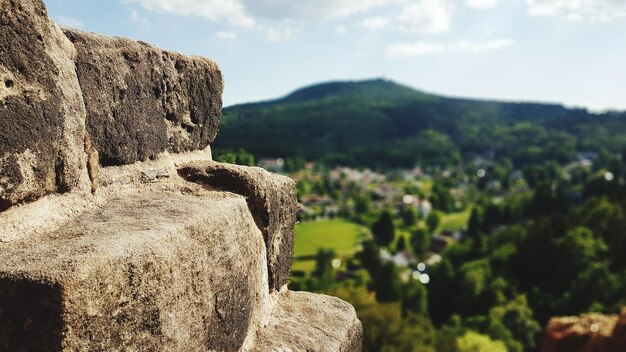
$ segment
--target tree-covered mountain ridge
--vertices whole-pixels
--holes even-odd
[[[242,147],[257,157],[303,158],[307,160],[370,167],[409,167],[417,164],[450,165],[470,157],[483,156],[498,159],[508,159],[518,166],[545,160],[565,162],[574,158],[578,152],[619,153],[626,147],[626,112],[592,113],[582,108],[568,108],[558,104],[494,101],[446,97],[424,92],[387,80],[376,80],[332,82],[314,85],[300,89],[280,99],[232,106],[225,109],[221,131],[216,143],[217,151]]]

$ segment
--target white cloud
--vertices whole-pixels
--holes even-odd
[[[237,34],[233,31],[218,31],[215,35],[217,38],[225,40],[236,40],[237,38]]]
[[[389,25],[389,21],[387,18],[383,17],[370,17],[362,20],[360,23],[361,26],[371,31],[376,31],[384,28],[388,26]]]
[[[297,31],[295,28],[288,26],[282,28],[278,28],[269,26],[263,28],[266,34],[267,40],[271,42],[280,42],[290,40],[296,37]]]
[[[446,52],[448,49],[446,45],[441,43],[417,42],[412,43],[396,43],[390,44],[387,48],[385,52],[385,56],[389,58],[402,58],[423,56],[430,55],[440,54]]]
[[[63,27],[76,28],[81,29],[79,28],[84,28],[84,22],[78,19],[72,17],[60,16],[55,16],[54,19],[59,25]]]
[[[254,27],[255,22],[260,18],[279,20],[285,19],[290,20],[304,19],[313,20],[326,20],[343,17],[353,14],[388,5],[397,2],[402,2],[407,0],[278,0],[123,0],[128,3],[137,3],[149,10],[167,12],[188,16],[196,16],[215,21],[224,19],[234,25],[250,28]]]
[[[289,0],[121,0],[126,3],[138,5],[148,10],[202,18],[210,21],[225,22],[235,27],[254,29],[264,33],[270,41],[282,41],[294,38],[298,31],[297,24],[302,20],[324,22],[360,13],[373,12],[374,9],[395,14],[394,16],[366,16],[359,24],[363,27],[373,31],[389,28],[399,31],[415,34],[448,32],[451,26],[454,0]],[[136,24],[143,20],[134,9],[131,18]],[[341,35],[348,31],[345,27],[338,27],[334,30]]]
[[[482,10],[483,9],[488,9],[496,7],[498,4],[499,0],[466,0],[465,2],[466,6],[476,9]]]
[[[193,16],[203,18],[210,21],[224,21],[233,26],[257,30],[264,34],[269,42],[278,42],[290,40],[296,37],[298,30],[290,24],[288,20],[278,21],[278,24],[271,24],[266,20],[259,18],[260,14],[249,10],[246,5],[252,5],[252,0],[123,0],[129,3],[135,3],[151,11],[172,13],[182,16]],[[268,10],[281,8],[290,4],[287,0],[258,0],[255,4],[264,3],[268,5]],[[222,31],[215,34],[219,39],[236,39],[236,34],[231,31]],[[305,1],[291,4],[291,9],[295,11],[297,6],[312,5],[312,1]],[[384,1],[388,0],[367,0],[363,3]],[[283,10],[282,15],[287,16],[291,10],[287,9],[287,13]],[[355,1],[355,8],[362,8],[364,5],[357,5]],[[353,0],[342,0],[347,4]],[[342,11],[348,11],[349,7],[344,7]]]
[[[451,2],[447,0],[420,0],[419,2],[412,4],[406,6],[399,18],[401,28],[407,32],[419,34],[430,33],[441,33],[446,32],[450,29],[453,15],[453,6]]]
[[[492,51],[502,49],[514,45],[514,41],[510,39],[497,39],[493,40],[473,43],[468,41],[459,41],[456,45],[456,49],[467,51],[478,52]]]
[[[338,34],[344,35],[348,33],[348,29],[344,26],[339,26],[335,27],[335,32]]]
[[[148,18],[143,17],[136,9],[132,9],[131,12],[131,22],[141,25],[146,26],[150,25],[147,19]]]
[[[185,16],[194,16],[204,18],[212,21],[225,20],[232,25],[247,28],[253,28],[255,25],[255,21],[251,16],[246,13],[244,5],[238,0],[127,0],[127,2],[139,4],[148,10],[160,12],[167,12]]]
[[[416,57],[442,54],[450,52],[472,52],[477,53],[502,49],[514,45],[513,41],[509,39],[497,39],[488,41],[480,42],[460,41],[448,43],[436,42],[425,42],[421,41],[408,43],[394,43],[389,45],[385,52],[385,56],[389,58],[396,59]]]
[[[626,17],[626,1],[622,0],[527,0],[527,11],[530,16],[536,16],[559,17],[571,20],[584,20],[592,22],[601,21],[609,21],[617,18]]]
[[[384,6],[404,0],[241,0],[252,16],[273,19],[295,19],[326,20],[343,17],[375,8]]]

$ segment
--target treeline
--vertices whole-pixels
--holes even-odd
[[[436,326],[458,325],[459,317],[463,325],[498,340],[504,341],[509,351],[535,351],[541,340],[541,328],[551,316],[576,315],[587,312],[615,313],[626,304],[626,260],[623,254],[626,250],[626,165],[619,157],[598,162],[593,170],[580,169],[568,174],[554,163],[546,163],[542,166],[536,165],[526,170],[525,176],[533,188],[526,196],[511,195],[497,202],[492,198],[484,197],[474,207],[464,240],[445,251],[442,263],[433,269],[431,283],[428,288],[429,317]],[[515,312],[508,312],[498,320],[493,317],[503,307],[514,308]]]
[[[411,167],[416,164],[449,166],[456,165],[463,157],[467,160],[476,156],[486,156],[501,160],[509,160],[517,167],[548,160],[566,162],[574,159],[578,150],[614,154],[626,147],[626,116],[616,112],[596,116],[580,109],[567,109],[561,106],[523,103],[502,103],[444,98],[419,92],[387,81],[376,80],[353,83],[334,83],[307,88],[280,100],[256,104],[248,104],[225,109],[222,128],[215,145],[217,149],[244,148],[257,157],[299,157],[311,161],[357,166],[378,167]]]

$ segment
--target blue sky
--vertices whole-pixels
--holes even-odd
[[[225,105],[278,97],[304,85],[333,80],[354,80],[383,77],[420,89],[445,95],[520,101],[560,102],[570,106],[582,106],[597,110],[612,108],[626,110],[626,0],[88,0],[44,0],[52,18],[62,25],[105,34],[123,36],[146,41],[166,49],[209,57],[218,62],[224,73],[226,85],[224,96]]]

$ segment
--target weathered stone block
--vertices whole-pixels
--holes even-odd
[[[297,207],[296,186],[294,181],[287,177],[270,173],[263,169],[256,167],[247,167],[215,162],[198,162],[184,165],[179,168],[179,175],[190,181],[200,183],[215,189],[231,192],[245,196],[256,223],[263,233],[266,244],[270,286],[277,290],[288,283],[290,268],[293,256],[293,239]]]
[[[591,352],[614,351],[626,351],[626,309],[623,309],[620,315],[606,315],[595,313],[586,314],[581,316],[557,317],[551,318],[547,325],[542,350],[544,352]]]
[[[253,352],[279,351],[307,351],[330,352],[357,352],[362,350],[362,326],[356,315],[354,308],[349,304],[337,298],[328,296],[301,292],[288,292],[281,296],[270,320],[270,324],[258,332]]]
[[[293,350],[360,351],[362,329],[351,306],[333,297],[285,292],[292,258],[296,205],[295,182],[261,169],[214,163],[207,147],[217,133],[221,111],[222,77],[217,65],[210,60],[164,51],[144,43],[69,30],[64,33],[48,19],[42,0],[0,0],[0,224],[0,351],[250,351],[257,337],[256,351],[268,351],[287,346]],[[77,189],[85,192],[46,196],[36,202],[8,209],[12,206],[51,193],[63,193]],[[167,151],[158,160],[141,163]],[[179,178],[203,184],[204,188]]]
[[[35,199],[50,192],[65,192],[82,185],[88,186],[84,152],[85,110],[73,60],[75,49],[59,28],[48,19],[46,9],[41,0],[0,0],[0,211],[16,203]]]
[[[218,130],[221,114],[223,83],[220,70],[214,62],[205,58],[184,56],[174,52],[165,51],[144,43],[122,38],[102,36],[66,28],[65,33],[74,44],[78,53],[76,61],[77,72],[87,111],[87,128],[98,151],[103,165],[122,165],[154,158],[163,151],[178,152],[203,149],[214,140]]]
[[[125,191],[94,209],[81,213],[61,226],[14,241],[0,243],[0,351],[238,351],[266,314],[268,292],[266,258],[264,242],[243,198],[234,194],[207,191],[193,185],[184,188],[157,185],[137,190]]]

